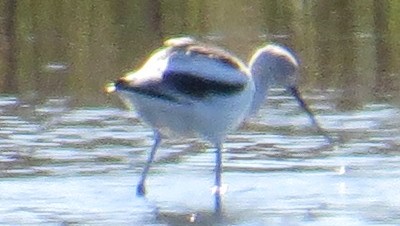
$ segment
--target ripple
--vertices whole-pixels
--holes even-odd
[[[214,148],[206,142],[197,140],[164,140],[150,171],[148,183],[149,199],[143,202],[157,206],[156,213],[145,211],[146,220],[134,218],[142,211],[140,206],[131,207],[134,197],[133,192],[136,180],[146,160],[152,141],[152,131],[133,114],[116,108],[87,108],[71,109],[65,99],[53,99],[33,107],[16,110],[16,98],[8,97],[0,101],[0,106],[8,106],[9,110],[0,111],[0,148],[0,176],[5,183],[0,184],[0,190],[5,201],[0,213],[4,217],[0,222],[67,223],[125,222],[128,218],[135,222],[154,224],[179,221],[193,213],[204,214],[207,223],[207,210],[212,209],[212,198],[210,192],[213,182]],[[395,214],[399,209],[398,191],[400,171],[400,130],[399,109],[386,104],[368,104],[363,110],[348,112],[334,112],[322,93],[308,95],[322,125],[338,142],[329,145],[323,137],[313,131],[307,118],[291,97],[283,95],[272,97],[259,116],[228,137],[223,154],[223,182],[228,185],[228,191],[224,197],[224,209],[234,217],[227,217],[229,223],[237,225],[250,225],[261,222],[316,225],[335,222],[361,224],[368,222],[396,224],[400,221]],[[379,206],[377,213],[369,210],[375,205]]]

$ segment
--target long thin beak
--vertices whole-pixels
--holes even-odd
[[[333,139],[328,135],[326,131],[321,128],[318,122],[315,117],[315,116],[312,112],[309,107],[304,100],[301,95],[297,88],[298,87],[292,86],[290,87],[287,88],[287,89],[295,98],[299,104],[302,109],[307,113],[314,127],[316,127],[318,133],[320,133],[329,143],[333,143]]]

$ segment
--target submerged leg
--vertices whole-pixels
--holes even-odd
[[[222,146],[223,145],[219,144],[217,145],[216,146],[216,154],[215,173],[215,188],[214,192],[215,200],[215,204],[214,208],[215,210],[215,214],[218,218],[220,216],[222,211],[221,194],[221,184],[222,164]]]
[[[146,164],[143,169],[140,179],[137,186],[136,193],[137,196],[144,196],[146,192],[145,189],[145,185],[144,185],[150,166],[153,161],[155,154],[159,146],[161,140],[161,136],[159,132],[158,131],[154,131],[154,142],[152,146],[151,151],[148,157]]]

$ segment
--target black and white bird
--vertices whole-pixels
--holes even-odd
[[[151,164],[161,141],[161,136],[199,137],[209,141],[216,149],[214,194],[215,198],[215,214],[221,214],[221,188],[222,156],[223,143],[228,133],[235,130],[246,119],[257,113],[267,96],[267,92],[270,86],[275,84],[285,86],[296,98],[309,115],[314,125],[321,130],[313,115],[297,91],[296,84],[298,73],[298,60],[289,50],[278,45],[268,45],[256,51],[248,66],[232,54],[217,47],[203,43],[188,37],[168,39],[161,48],[155,51],[140,69],[129,73],[106,87],[108,93],[114,92],[118,93],[124,102],[136,110],[143,121],[150,125],[154,132],[154,142],[137,186],[137,196],[145,196],[145,181]]]

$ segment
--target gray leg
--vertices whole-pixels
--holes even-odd
[[[220,216],[222,211],[221,194],[221,183],[222,163],[222,146],[223,145],[220,144],[216,145],[216,156],[215,175],[215,209],[215,215],[219,217]]]
[[[146,191],[145,190],[145,185],[144,185],[150,166],[153,161],[155,154],[160,144],[161,140],[161,136],[159,132],[158,131],[154,131],[154,142],[147,160],[145,167],[144,167],[139,181],[137,186],[136,193],[137,196],[145,196]]]

